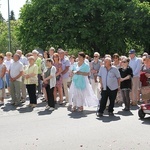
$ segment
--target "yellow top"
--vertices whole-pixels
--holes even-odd
[[[31,77],[30,76],[27,80],[25,77],[24,82],[24,84],[37,84],[38,82],[38,77],[37,79],[38,71],[38,66],[35,64],[31,66],[27,66],[27,67],[24,72],[25,74],[29,74],[29,75],[34,73],[36,75]]]

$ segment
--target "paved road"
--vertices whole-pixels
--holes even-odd
[[[96,108],[85,108],[85,112],[76,112],[72,113],[68,111],[65,106],[58,107],[55,111],[45,111],[45,104],[38,100],[38,106],[33,109],[29,108],[24,105],[20,107],[15,108],[9,104],[9,99],[7,99],[4,106],[1,106],[0,111],[0,150],[142,150],[150,150],[150,117],[148,116],[143,120],[139,120],[136,107],[132,107],[131,112],[122,112],[122,107],[115,107],[115,116],[109,117],[106,112],[104,117],[98,119],[95,114]],[[29,102],[27,100],[26,104]]]

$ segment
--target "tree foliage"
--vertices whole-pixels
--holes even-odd
[[[18,30],[19,32],[18,36],[23,48],[27,51],[32,49],[36,47],[40,48],[45,49],[50,46],[61,47],[68,49],[72,49],[89,50],[89,52],[98,51],[103,54],[108,53],[115,53],[113,52],[123,53],[130,48],[135,48],[140,51],[141,50],[150,50],[150,37],[149,39],[150,31],[149,27],[150,23],[150,3],[145,1],[140,2],[139,0],[30,0],[24,6],[21,11],[20,20],[21,20],[21,24]]]
[[[12,20],[16,20],[15,17],[14,11],[12,10],[11,10],[9,19]]]
[[[4,20],[4,19],[0,11],[0,23],[5,21]]]
[[[0,25],[0,52],[2,53],[6,53],[8,50],[8,22],[4,21],[5,22],[1,22]],[[18,27],[20,23],[18,19],[17,21],[10,21],[11,27],[11,52],[15,52],[16,50],[20,48],[20,43],[17,38],[18,32],[17,27]]]

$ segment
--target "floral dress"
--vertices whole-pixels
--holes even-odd
[[[61,74],[57,76],[56,79],[56,87],[62,87],[62,75]],[[62,69],[62,64],[60,63],[56,64],[55,62],[54,65],[56,68],[56,75],[61,67]]]

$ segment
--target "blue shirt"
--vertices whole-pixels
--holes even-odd
[[[141,65],[141,60],[139,58],[135,57],[134,58],[130,60],[129,65],[132,69],[133,71],[133,77],[140,77]]]
[[[106,90],[107,88],[107,86],[110,90],[114,90],[118,89],[118,80],[120,77],[120,73],[118,69],[114,66],[110,66],[112,67],[108,70],[107,69],[105,66],[101,66],[99,71],[98,75],[101,79],[102,80],[103,90]]]

